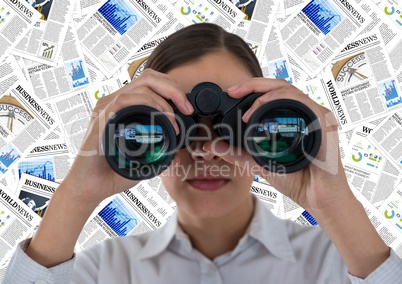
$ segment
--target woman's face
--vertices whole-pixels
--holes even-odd
[[[242,174],[241,169],[227,162],[221,158],[203,150],[204,141],[193,142],[189,148],[182,149],[176,153],[174,161],[168,170],[161,175],[162,180],[169,194],[176,202],[179,212],[202,218],[217,217],[225,215],[249,201],[251,197],[249,190],[253,180],[252,175]],[[195,85],[201,82],[212,82],[218,85],[225,91],[230,87],[236,85],[252,76],[244,65],[237,58],[224,50],[206,55],[199,60],[176,68],[167,73],[181,86],[187,94]],[[212,127],[212,123],[206,120],[202,120],[209,130],[202,130],[198,134],[203,137],[207,137],[205,131],[210,131],[212,138],[216,137]]]

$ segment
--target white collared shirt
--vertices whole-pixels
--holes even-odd
[[[121,284],[130,283],[140,284],[172,283],[176,284],[185,283],[216,284],[220,283],[237,284],[275,283],[282,284],[292,283],[301,284],[386,283],[402,283],[402,261],[392,250],[390,257],[368,277],[364,280],[354,277],[349,274],[338,252],[326,234],[318,227],[308,227],[278,219],[256,198],[255,212],[249,228],[234,250],[217,257],[212,261],[193,248],[188,237],[178,226],[176,212],[162,228],[142,235],[107,240],[75,255],[73,259],[52,268],[48,269],[31,260],[24,252],[29,240],[22,242],[10,262],[3,284],[28,283],[80,283],[84,284],[97,283],[104,284],[117,283]]]

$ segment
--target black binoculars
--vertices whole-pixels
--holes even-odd
[[[195,86],[186,96],[194,108],[194,112],[190,115],[183,115],[172,102],[168,101],[173,108],[175,117],[179,127],[180,133],[176,135],[174,128],[166,115],[151,107],[142,105],[131,106],[118,111],[107,123],[103,134],[102,147],[106,159],[111,168],[123,177],[134,180],[148,179],[158,175],[168,168],[177,151],[200,139],[204,141],[209,138],[196,136],[204,124],[199,123],[200,119],[211,120],[215,132],[218,139],[223,140],[236,147],[241,147],[247,150],[258,164],[265,169],[272,172],[291,173],[302,169],[308,165],[317,154],[321,144],[321,129],[316,114],[305,105],[296,100],[284,99],[274,100],[259,107],[251,116],[248,123],[244,123],[241,118],[257,98],[263,94],[254,93],[240,99],[233,99],[217,85],[210,82],[203,82]]]

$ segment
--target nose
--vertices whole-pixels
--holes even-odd
[[[200,160],[209,161],[218,161],[222,158],[210,152],[203,149],[204,143],[208,143],[216,138],[215,130],[213,130],[212,123],[208,121],[200,124],[197,130],[197,137],[194,137],[194,139],[188,148],[188,149],[193,160],[202,161]]]

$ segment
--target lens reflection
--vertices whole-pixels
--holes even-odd
[[[255,149],[260,157],[276,161],[282,163],[288,163],[297,160],[299,156],[303,154],[302,148],[303,140],[308,134],[308,128],[304,119],[300,118],[298,114],[290,110],[284,109],[279,109],[270,114],[269,116],[273,115],[275,116],[262,118],[261,122],[253,130],[250,137],[254,143]]]
[[[117,149],[116,154],[122,158],[129,160],[135,160],[142,163],[156,163],[164,159],[169,145],[169,141],[161,125],[146,125],[137,123],[133,123],[129,125],[122,125],[117,129],[114,137],[115,141],[115,146]]]

